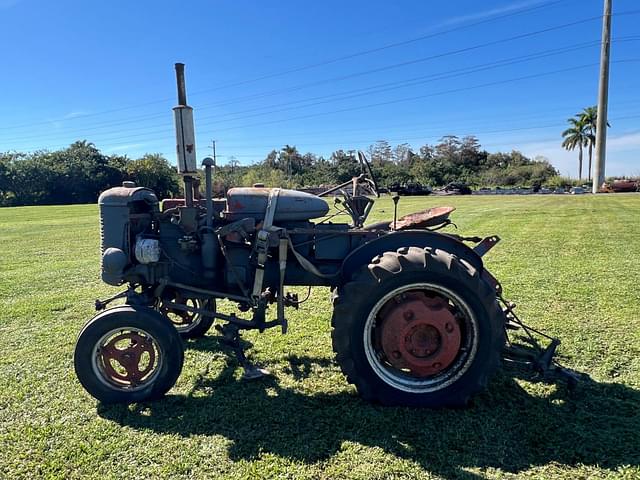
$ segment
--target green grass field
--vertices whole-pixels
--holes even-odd
[[[311,300],[289,314],[290,332],[284,337],[276,330],[244,336],[253,344],[249,356],[275,373],[272,378],[251,383],[239,382],[240,368],[220,350],[213,332],[203,340],[187,343],[184,370],[175,388],[160,402],[130,406],[101,406],[82,389],[73,373],[72,356],[77,332],[93,314],[93,300],[115,291],[100,283],[97,206],[0,208],[0,478],[467,478],[640,478],[640,195],[403,198],[400,203],[401,214],[439,204],[450,204],[459,208],[452,216],[462,234],[499,234],[503,241],[486,256],[487,267],[500,279],[524,320],[561,338],[560,360],[568,366],[588,373],[593,378],[570,392],[564,385],[544,384],[516,371],[503,370],[467,409],[437,411],[382,407],[362,402],[334,364],[330,341],[330,303],[327,289],[315,289]],[[376,204],[371,220],[392,217],[391,201],[387,197]]]

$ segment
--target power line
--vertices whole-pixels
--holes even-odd
[[[416,100],[453,93],[457,93],[474,89],[506,84],[523,80],[530,79],[592,67],[599,64],[595,63],[582,65],[519,77],[480,84],[471,86],[463,87],[432,93],[369,104],[312,114],[298,116],[282,119],[241,125],[217,130],[218,131],[227,131],[236,129],[284,122],[310,118],[338,113],[342,113],[364,109]],[[640,61],[640,59],[627,59],[623,60],[618,60],[611,63],[627,63]]]
[[[259,81],[323,66],[354,58],[413,43],[469,28],[507,18],[551,7],[569,0],[555,0],[534,6],[525,8],[512,12],[478,21],[470,24],[464,25],[433,33],[423,35],[406,40],[389,44],[383,46],[365,50],[351,54],[345,55],[320,62],[266,75],[252,79],[234,83],[213,89],[202,90],[194,94],[211,91],[230,86],[239,86]]]
[[[254,78],[226,84],[211,88],[193,92],[191,96],[243,85],[307,70],[370,54],[447,34],[504,19],[548,8],[570,0],[554,0],[537,5],[481,20],[468,24],[408,39],[403,41],[395,42],[378,47],[361,51],[290,69],[260,76]],[[171,97],[151,101],[76,116],[74,120],[112,113],[172,101]],[[0,127],[0,130],[13,129],[38,125],[50,124],[50,120],[32,123],[6,127]],[[59,118],[54,121],[62,121],[71,119]]]
[[[422,39],[427,38],[461,29],[466,28],[490,21],[494,21],[499,18],[503,18],[554,5],[561,2],[557,1],[555,2],[548,2],[542,5],[497,17],[485,20],[461,27],[425,36],[419,37],[377,48],[368,50],[347,56],[345,56],[323,62],[324,64],[333,63],[344,58],[367,54],[381,49],[390,48]],[[597,19],[601,18],[599,17],[592,17],[560,26],[553,27],[536,32],[531,32],[527,34],[510,37],[511,39],[522,38],[543,32],[555,30],[559,28],[571,26]],[[135,122],[139,119],[148,118],[154,118],[166,115],[164,114],[154,114],[152,115],[145,115],[134,117],[124,121],[103,123],[106,125],[118,125]],[[510,39],[502,39],[494,42],[489,42],[457,51],[441,54],[434,57],[438,58],[445,55],[459,53],[462,51],[468,51],[471,49],[480,48],[505,41]],[[73,120],[86,117],[133,108],[132,106],[78,116],[73,118]],[[49,124],[50,120],[33,124],[27,124],[0,128],[0,130],[22,128],[38,124]],[[397,64],[380,68],[384,69],[393,68],[400,66],[428,60],[426,59],[418,59],[408,62],[403,62],[403,64]],[[640,13],[640,10],[630,10],[618,13],[615,15],[632,15]],[[382,69],[373,69],[375,71],[361,72],[352,75],[359,76],[365,74],[376,72]],[[314,82],[314,83],[296,87],[296,89],[305,88],[312,85],[316,85],[322,82]],[[165,100],[154,102],[148,102],[136,105],[138,106],[164,102]],[[302,68],[313,68],[320,64],[312,64]],[[289,70],[272,75],[283,75],[289,73]],[[260,95],[270,95],[275,92],[269,92],[266,94],[257,94]],[[224,105],[226,102],[218,102],[217,105]],[[256,81],[265,77],[263,77],[247,81]],[[338,81],[335,78],[324,81]],[[353,78],[349,76],[338,77],[341,78]],[[242,100],[242,97],[236,100],[236,102]],[[225,88],[233,85],[226,85]],[[141,128],[151,128],[147,126]],[[288,91],[285,89],[280,92]],[[202,91],[197,93],[203,93]]]
[[[457,135],[462,137],[470,135],[474,136],[490,134],[506,133],[510,133],[518,131],[524,131],[564,127],[566,123],[556,123],[552,124],[538,125],[533,126],[490,130],[475,130],[464,133],[457,132]],[[308,143],[309,142],[302,142],[306,147],[313,146],[330,146],[335,149],[338,145],[353,145],[369,143],[374,143],[382,137],[382,135],[373,135],[365,140],[356,140],[350,139],[342,141]],[[405,142],[415,140],[420,140],[425,142],[427,138],[439,138],[446,134],[452,133],[451,129],[429,134],[425,131],[422,135],[416,136],[406,136],[395,138],[385,138],[386,141],[393,142]],[[275,142],[268,145],[251,145],[243,144],[241,148],[250,149],[279,149],[281,145],[288,142]],[[615,122],[626,119],[635,119],[640,118],[639,114],[614,117],[608,120]],[[233,154],[237,157],[248,158],[254,158],[260,154]],[[534,143],[548,141],[543,139],[526,139],[527,142]],[[509,140],[509,143],[516,143],[524,140]],[[226,145],[225,148],[232,148],[234,145]],[[556,140],[560,137],[556,136],[549,140]],[[222,153],[220,156],[229,156]]]
[[[306,88],[350,79],[412,65],[476,50],[509,42],[531,37],[558,30],[571,27],[592,21],[599,20],[600,16],[595,16],[526,33],[508,37],[493,41],[473,45],[466,47],[415,59],[383,66],[359,72],[334,77],[307,83],[292,87],[287,87],[266,92],[251,95],[234,99],[202,104],[197,109],[202,110],[217,106],[224,106],[236,103],[241,100],[254,99],[281,93],[291,93]],[[621,12],[615,15],[625,15],[633,13],[640,13],[640,10],[628,12]]]
[[[566,122],[560,123],[555,123],[523,127],[499,129],[487,130],[467,131],[459,129],[463,131],[455,134],[459,137],[486,135],[519,132],[555,128],[561,128],[566,126]],[[375,143],[377,136],[372,136],[366,139],[355,140],[351,139],[337,142],[303,142],[304,147],[323,146],[330,146],[348,143],[354,144]],[[405,142],[413,140],[422,140],[429,137],[441,137],[445,134],[440,129],[437,133],[433,133],[429,134],[425,131],[423,135],[385,138],[387,142]],[[257,145],[248,145],[244,144],[239,147],[247,149],[275,149],[275,146],[280,144],[275,142],[271,144]],[[640,118],[640,114],[636,115],[631,115],[615,117],[609,120],[613,122],[625,119],[633,119]],[[233,148],[234,144],[227,144],[224,148]],[[559,140],[559,135],[552,139]],[[537,142],[543,140],[529,140]],[[509,142],[514,142],[514,140],[509,140]]]
[[[208,126],[223,121],[232,121],[285,111],[328,103],[333,100],[319,101],[298,106],[293,106],[225,120],[223,118],[242,113],[263,110],[269,108],[308,102],[321,99],[336,99],[332,101],[341,101],[359,96],[402,88],[444,79],[472,74],[491,69],[529,61],[569,52],[588,47],[598,45],[600,41],[592,41],[568,46],[557,49],[546,50],[522,56],[513,57],[493,62],[426,75],[396,82],[389,82],[372,86],[339,93],[308,98],[282,104],[264,106],[237,112],[231,112],[222,116],[218,115],[199,117],[199,121],[215,118],[221,118],[215,122],[209,122]],[[168,119],[160,124],[148,125],[128,129],[128,131],[145,131],[149,134],[160,133],[160,130],[148,131],[153,128],[169,126],[169,120],[166,114],[161,114]],[[100,132],[101,127],[84,129],[81,133],[75,133],[74,136],[86,136],[94,131],[98,131],[98,135],[105,135],[111,133],[119,134],[121,129]],[[60,134],[34,135],[10,138],[13,142],[33,139],[54,138],[59,138]],[[640,37],[629,36],[616,38],[615,42],[639,40]]]
[[[312,86],[328,83],[332,83],[361,76],[401,67],[458,54],[465,53],[490,46],[493,46],[558,30],[601,19],[601,16],[595,16],[535,31],[508,37],[501,39],[474,45],[442,53],[407,61],[380,67],[351,74],[331,78],[265,93],[256,95],[267,96],[279,93],[288,93]],[[213,106],[224,106],[238,101],[238,98],[234,101],[216,102],[212,104],[205,104],[200,106],[197,110],[203,110]],[[634,15],[640,13],[640,10],[630,10],[618,13],[615,15]],[[146,118],[158,118],[166,114],[155,114],[151,115],[138,116],[139,119]],[[135,120],[128,120],[120,122],[111,122],[110,125],[115,126],[122,124],[126,124],[135,122]],[[24,126],[2,127],[0,130],[19,128],[24,128]],[[39,122],[39,124],[47,124],[51,122]],[[73,119],[81,118],[83,116],[78,116]],[[146,126],[137,129],[152,127]],[[554,4],[559,2],[549,2]],[[97,129],[99,124],[95,124]]]
[[[284,122],[296,119],[306,118],[334,113],[340,113],[344,111],[355,110],[377,106],[386,104],[418,99],[419,98],[425,98],[429,96],[440,95],[470,89],[467,86],[460,89],[456,89],[452,91],[439,92],[431,94],[394,100],[390,102],[385,102],[376,104],[352,107],[348,109],[343,109],[333,112],[325,112],[309,115],[277,120],[268,123],[275,123]],[[467,47],[464,49],[438,54],[435,57],[458,53],[462,50],[467,51],[471,49],[481,48],[485,46],[530,36],[544,32],[570,26],[588,21],[594,18],[598,19],[601,17],[593,17],[589,19],[584,19],[558,26],[548,28],[534,32],[530,32],[505,39],[498,40],[478,45]],[[464,71],[456,75],[476,73],[478,71],[494,68],[510,64],[506,61],[517,63],[527,58],[535,58],[536,55],[541,55],[542,52],[535,54],[531,54],[525,57],[508,59],[498,62],[482,66],[478,65],[469,69],[457,69]],[[412,79],[403,81],[398,85],[390,88],[381,88],[387,85],[393,85],[397,82],[391,82],[384,84],[367,87],[360,90],[363,91],[377,93],[395,88],[401,88],[405,86],[413,86],[411,85],[425,82],[417,80],[424,77],[417,77]],[[341,101],[363,95],[363,93],[352,95],[347,94],[358,92],[358,89],[351,91],[300,100],[282,105],[290,105],[295,103],[308,102],[312,100],[326,98],[334,98],[334,101]],[[328,103],[331,101],[324,101],[295,107],[289,107],[274,111],[269,111],[254,115],[234,118],[224,121],[234,121],[259,115],[264,115],[297,108],[304,108],[315,105],[324,103]],[[158,133],[164,133],[165,129],[161,130],[146,132],[142,134],[131,135],[124,137],[118,136],[112,139],[137,138]],[[395,68],[400,64],[395,64],[377,68],[366,72],[359,72],[351,75],[359,76],[368,73],[378,72],[381,69]],[[238,113],[261,110],[275,106],[271,105],[229,114],[227,115],[237,115]],[[242,125],[227,128],[221,130],[227,130],[265,124],[265,122],[256,124]],[[630,10],[632,11],[621,12],[617,15],[630,15],[640,13],[640,10]],[[135,128],[129,130],[147,130],[156,126],[147,126]],[[440,78],[434,78],[426,81],[440,80],[448,77],[442,73]],[[208,122],[202,126],[209,126],[218,123],[223,120],[219,120],[216,122]],[[21,140],[32,138],[42,138],[42,136],[34,136],[30,137],[22,137]],[[425,58],[409,61],[413,63],[427,60]],[[491,85],[492,84],[482,84],[484,85],[470,87],[471,88],[478,88]],[[219,116],[210,116],[203,118],[222,118]],[[510,81],[525,79],[523,78],[533,78],[529,76],[516,79]],[[629,37],[624,40],[635,39],[635,37]],[[106,131],[98,135],[108,134]],[[432,74],[426,77],[434,77]],[[119,130],[112,132],[119,133]],[[549,55],[555,53],[546,53]],[[576,68],[585,68],[586,66]],[[299,86],[293,88],[301,88]],[[477,69],[474,72],[473,68]],[[427,58],[433,58],[433,56]]]
[[[482,148],[499,145],[512,144],[516,149],[518,144],[535,144],[552,142],[556,142],[560,145],[559,137],[556,135],[555,137],[510,139],[508,141],[492,142],[480,142]],[[330,147],[335,151],[340,149],[339,146],[352,147],[367,144],[373,145],[381,139],[369,138],[371,139],[346,142],[339,142],[308,144],[304,145],[311,146],[326,146]],[[428,138],[436,140],[448,134],[441,133],[437,135],[422,136],[416,137],[408,137],[388,138],[384,140],[390,143],[402,144],[414,140],[420,140],[423,145],[429,144]],[[220,156],[232,156],[242,158],[256,158],[262,156],[266,157],[266,154],[225,154]],[[280,150],[281,144],[275,147],[271,146],[265,148],[271,150]],[[494,133],[507,133],[513,130],[504,130],[502,131],[494,131]],[[457,137],[463,138],[470,135],[460,134]],[[471,136],[481,135],[484,132],[477,132]],[[563,126],[565,124],[557,124],[555,127]],[[635,118],[640,118],[638,114]],[[620,120],[618,118],[611,120]]]
[[[600,44],[594,41],[559,49],[553,49],[523,56],[512,57],[504,60],[457,69],[445,72],[416,77],[398,82],[389,82],[368,87],[352,90],[338,94],[332,94],[279,104],[254,108],[238,112],[217,116],[202,117],[201,119],[220,118],[216,123],[237,120],[275,113],[299,108],[303,108],[364,96],[412,86],[420,85],[435,81],[453,78],[486,71],[496,68],[517,64],[561,54],[571,52]],[[224,118],[239,113],[253,112],[269,108],[324,99],[332,99],[338,97],[334,100],[319,101],[303,105],[285,108],[232,118]]]
[[[595,40],[591,42],[585,42],[555,49],[546,50],[522,56],[522,55],[492,62],[425,75],[399,81],[384,83],[362,88],[355,89],[344,92],[319,96],[273,105],[264,106],[221,115],[198,117],[199,121],[215,118],[220,118],[223,122],[224,117],[249,112],[299,103],[311,102],[318,100],[336,98],[335,102],[351,98],[427,83],[434,81],[467,75],[506,66],[570,52],[598,45],[599,41]],[[54,138],[59,137],[58,133],[49,135],[32,135],[10,138],[14,141],[21,141],[39,138]],[[162,116],[168,119],[161,124],[131,128],[127,131],[146,130],[169,124],[168,116],[165,112]],[[289,108],[287,109],[302,108],[330,102],[324,101]],[[100,131],[101,127],[83,129],[81,136],[92,131]],[[615,41],[627,41],[640,39],[640,37],[621,37]],[[120,129],[102,132],[102,134],[119,133]],[[268,111],[258,115],[275,113],[286,109]],[[251,115],[246,117],[232,118],[231,121],[255,116]],[[198,111],[204,110],[198,106]]]
[[[571,67],[554,71],[520,77],[494,82],[490,82],[478,85],[459,88],[420,96],[421,98],[468,90],[501,84],[510,83],[518,81],[562,72],[571,71],[595,65],[598,64],[589,64],[576,67]],[[167,135],[155,138],[143,138],[150,133],[117,137],[110,139],[104,139],[101,141],[112,141],[125,140],[143,137],[142,140],[150,141],[155,140],[164,140],[170,137],[169,133],[171,129],[167,129]],[[348,110],[355,110],[365,108],[369,108],[373,106],[378,106],[381,104],[370,104],[346,109],[299,117],[292,117],[280,120],[277,122],[282,122],[306,118],[313,116],[324,115],[338,112],[339,113]],[[384,104],[394,103],[400,101],[407,101],[415,99],[416,97],[401,99],[388,102],[380,102]],[[613,63],[625,63],[631,61],[640,61],[637,59],[631,59],[629,60],[620,60]],[[63,145],[50,148],[61,148]],[[277,121],[266,122],[267,123],[274,123]],[[202,128],[207,125],[201,125]],[[163,133],[164,131],[158,132]]]
[[[381,137],[388,134],[388,131],[400,128],[403,128],[404,133],[419,131],[423,134],[427,132],[424,125],[418,125],[414,123],[379,127],[375,127],[375,130],[386,131],[378,135],[374,135],[374,137]],[[291,139],[302,134],[283,134],[282,137],[286,137],[286,141],[280,142],[276,141],[268,145],[253,145],[243,142],[242,144],[236,145],[225,143],[226,148],[234,147],[247,149],[258,148],[270,148],[280,143],[291,143]],[[359,129],[342,129],[338,131],[317,131],[304,133],[305,138],[312,136],[322,136],[330,134],[343,134],[356,132],[371,131],[371,128],[361,128]],[[557,127],[565,124],[554,124],[552,125],[541,125],[533,127],[524,127],[504,130],[490,131],[490,133],[513,131],[544,128]],[[571,106],[555,109],[545,109],[545,115],[552,111],[568,111],[573,108],[578,109],[579,107],[573,105]],[[541,114],[516,117],[510,117],[510,120],[518,119],[523,120],[539,118]],[[475,124],[484,126],[492,118],[484,115],[483,121]],[[638,114],[629,116],[619,117],[610,120],[617,120],[634,118],[638,118]],[[624,107],[639,102],[637,101],[624,101]],[[474,124],[465,123],[465,128],[468,128]],[[304,141],[302,143],[306,145],[315,145]],[[472,130],[476,133],[488,133],[486,132]],[[407,126],[413,127],[408,130],[402,127]],[[344,141],[353,142],[352,137]],[[159,140],[168,138],[166,137],[158,137]],[[114,146],[127,145],[125,144],[116,144]],[[269,141],[269,139],[257,139],[260,140]],[[433,125],[429,123],[428,127]]]
[[[347,108],[326,112],[295,117],[291,117],[279,120],[239,126],[225,129],[219,129],[218,131],[228,130],[250,126],[284,122],[306,118],[368,108],[395,103],[442,95],[492,86],[510,83],[528,79],[581,69],[597,65],[597,63],[593,63],[535,74],[508,79],[448,90],[412,97]],[[148,132],[150,133],[138,134],[104,139],[101,141],[114,141],[144,137],[147,135],[155,134],[156,132]],[[162,137],[152,138],[147,138],[146,141],[157,140],[162,140],[168,138],[169,129],[166,130],[167,134]],[[628,59],[624,60],[619,60],[611,63],[624,63],[640,61],[640,59]],[[199,128],[207,127],[207,124],[201,124]],[[65,145],[60,145],[52,148],[60,148]],[[166,131],[163,130],[156,133],[163,133]]]
[[[422,125],[413,122],[408,124],[396,124],[389,126],[381,126],[364,128],[317,131],[293,134],[282,134],[281,137],[286,137],[289,141],[293,138],[304,136],[305,139],[310,137],[332,135],[330,134],[344,135],[356,132],[385,131],[385,135],[391,130],[402,129],[403,133],[419,132],[423,133],[425,128],[431,128],[433,123]],[[539,113],[532,115],[509,116],[509,121],[511,125],[516,120],[543,120],[548,118],[550,112],[566,112],[573,109],[577,110],[581,107],[573,105],[554,109],[545,109],[543,114]],[[483,126],[489,121],[498,118],[504,120],[504,116],[492,116],[484,115],[480,122],[464,123],[467,127],[476,125]],[[623,106],[627,106],[640,103],[640,100],[625,100]],[[247,143],[242,143],[237,147],[244,148],[248,148]],[[457,121],[467,121],[467,117],[459,117]],[[269,141],[271,137],[269,138],[258,139],[251,137],[255,140],[260,140]],[[618,119],[635,117],[617,117]],[[454,119],[448,118],[448,122]]]
[[[247,97],[241,97],[235,100],[230,100],[219,102],[201,104],[197,109],[201,111],[212,107],[229,105],[241,100],[257,95],[261,97],[274,95],[280,93],[290,93],[314,86],[336,82],[402,67],[471,51],[524,38],[538,35],[561,29],[570,27],[598,19],[600,17],[590,17],[581,20],[518,35],[504,38],[494,41],[473,45],[463,48],[402,62],[354,73],[306,83],[292,87],[283,88]],[[159,114],[136,116],[137,119],[148,118],[157,118],[166,114],[164,113]],[[108,124],[113,125],[132,123],[133,119],[120,122],[108,122]],[[11,129],[24,128],[25,124],[21,126],[1,127],[0,131]],[[67,119],[67,121],[85,117],[79,115],[71,119]],[[46,122],[38,122],[37,124],[49,124],[52,122],[48,121]],[[95,115],[93,114],[87,114],[86,116]],[[26,125],[28,127],[35,124]],[[97,127],[100,123],[94,125]]]
[[[452,89],[421,95],[362,105],[350,107],[324,112],[291,117],[283,119],[240,125],[216,130],[219,131],[226,131],[254,126],[258,126],[277,123],[328,115],[336,113],[342,113],[398,103],[416,100],[453,93],[457,93],[485,87],[510,83],[528,79],[534,78],[581,69],[596,65],[592,64],[583,65],[556,70],[508,79]],[[169,131],[164,129],[156,131],[108,138],[102,140],[120,140],[145,137],[146,136]],[[207,122],[199,124],[198,128],[204,128],[210,126]]]
[[[571,27],[592,21],[598,20],[600,17],[596,16],[535,31],[508,37],[493,41],[487,42],[428,56],[375,68],[359,72],[321,80],[292,87],[288,87],[267,92],[268,95],[280,93],[291,93],[300,89],[355,78],[362,76],[412,65],[472,51],[509,42],[531,37],[549,32]],[[204,104],[199,108],[200,110],[213,106],[224,106],[236,102],[227,100],[210,104]],[[267,94],[255,94],[247,97],[239,97],[246,99],[260,97]]]

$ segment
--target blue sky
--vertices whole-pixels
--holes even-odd
[[[379,139],[418,146],[436,142],[441,136],[475,134],[488,151],[519,149],[529,156],[544,155],[564,174],[576,175],[576,154],[563,151],[559,145],[566,118],[596,102],[602,0],[385,1],[163,1],[0,0],[0,41],[3,45],[0,81],[0,151],[61,148],[80,138],[94,142],[103,152],[137,156],[145,152],[161,152],[175,163],[171,107],[176,103],[174,61],[185,62],[189,103],[194,106],[199,158],[209,153],[210,141],[216,138],[220,164],[233,155],[243,164],[261,160],[271,149],[294,143],[299,149],[327,156],[335,149],[363,148]],[[616,0],[613,19],[608,175],[640,175],[640,12],[637,0]]]

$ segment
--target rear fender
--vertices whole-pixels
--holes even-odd
[[[395,251],[400,248],[413,246],[422,248],[429,247],[446,251],[466,261],[478,271],[482,273],[484,269],[481,257],[469,247],[460,241],[440,233],[423,230],[403,230],[384,235],[366,243],[357,248],[346,257],[341,266],[341,276],[342,282],[347,282],[360,267],[369,263],[373,257],[388,251]]]

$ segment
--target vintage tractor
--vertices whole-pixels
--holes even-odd
[[[464,237],[436,230],[449,226],[452,208],[438,207],[397,219],[397,196],[393,220],[364,226],[377,194],[376,178],[364,154],[357,154],[364,173],[322,195],[336,195],[334,213],[322,197],[291,190],[258,187],[230,189],[223,200],[212,198],[212,158],[203,160],[206,190],[203,198],[194,190],[195,156],[191,110],[186,104],[181,65],[177,65],[180,106],[175,107],[179,170],[185,178],[185,200],[166,200],[161,205],[153,191],[128,182],[99,196],[103,281],[112,286],[127,285],[122,293],[95,304],[100,312],[83,327],[77,342],[74,361],[78,378],[87,391],[101,402],[135,402],[159,398],[174,385],[183,367],[183,338],[202,337],[215,321],[222,345],[232,348],[248,379],[259,377],[266,372],[248,363],[240,341],[241,330],[279,327],[287,333],[286,307],[298,307],[298,296],[286,293],[285,286],[325,286],[333,292],[332,340],[338,365],[363,398],[384,404],[437,407],[462,405],[486,385],[505,353],[507,329],[520,327],[531,333],[515,316],[512,305],[502,299],[500,285],[483,265],[482,256],[497,243],[499,237]],[[553,339],[549,346],[522,360],[542,372],[552,371],[557,340]],[[216,299],[228,299],[238,304],[239,315],[216,312]],[[349,215],[349,223],[331,223],[336,214]],[[267,320],[267,306],[276,303],[275,319]],[[114,299],[124,299],[124,305],[104,309]]]

